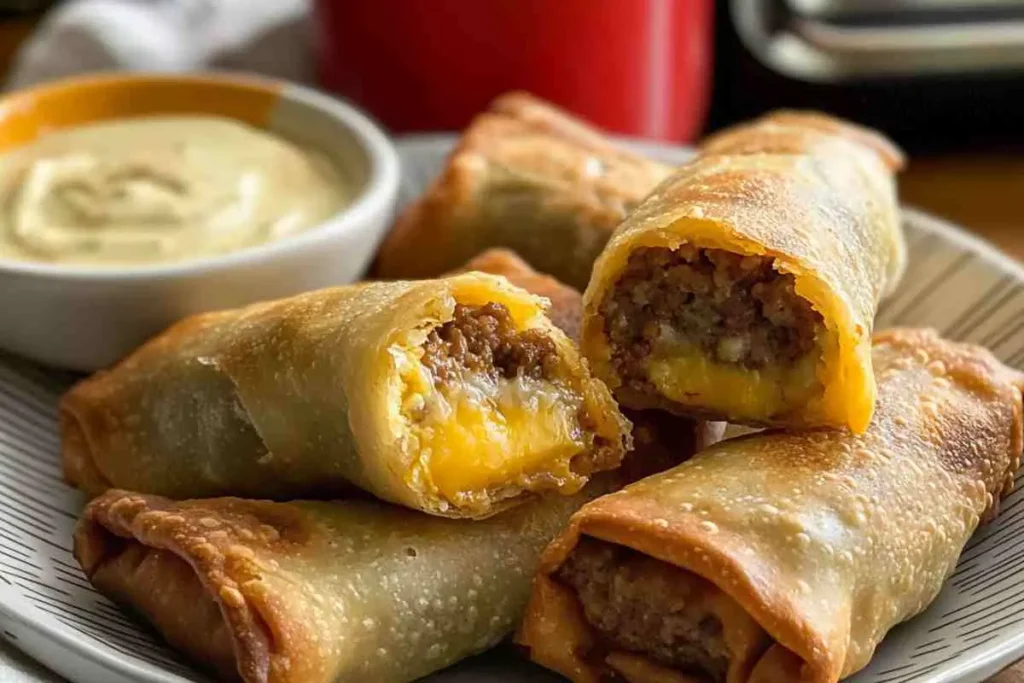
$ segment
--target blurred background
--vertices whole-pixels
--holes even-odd
[[[395,133],[460,128],[495,95],[515,87],[531,90],[623,135],[688,142],[711,130],[780,106],[821,108],[885,130],[909,150],[913,161],[901,184],[905,200],[959,222],[992,239],[1019,258],[1024,256],[1024,231],[1018,219],[1024,199],[1024,0],[545,0],[68,0],[0,0],[0,66],[8,89],[83,71],[118,69],[181,71],[213,68],[252,71],[314,84],[355,100]]]

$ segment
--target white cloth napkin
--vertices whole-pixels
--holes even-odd
[[[36,32],[20,50],[7,81],[7,87],[12,88],[85,72],[120,70],[178,72],[205,69],[245,70],[301,82],[310,82],[313,76],[308,0],[72,0],[56,7],[44,18]]]

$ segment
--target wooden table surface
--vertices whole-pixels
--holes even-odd
[[[904,202],[948,219],[985,237],[1019,260],[1024,261],[1024,148],[1016,152],[962,154],[912,160],[900,181],[901,195]]]
[[[1024,664],[1019,663],[995,676],[989,680],[989,683],[1024,683]]]
[[[904,202],[948,219],[983,236],[1019,260],[1024,261],[1024,154],[1001,153],[956,155],[913,160],[901,180],[901,196]],[[1024,660],[991,679],[989,683],[1024,683]]]

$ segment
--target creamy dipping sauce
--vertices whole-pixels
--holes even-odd
[[[0,192],[4,195],[0,220],[0,258],[100,265],[143,265],[216,255],[276,240],[313,227],[339,211],[351,200],[352,190],[329,160],[275,135],[236,120],[210,116],[175,116],[116,120],[54,131],[28,144],[0,155]]]

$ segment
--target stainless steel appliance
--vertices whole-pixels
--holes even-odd
[[[910,145],[933,147],[1024,142],[1024,0],[732,0],[720,3],[718,62],[712,124],[721,125],[776,106],[802,106],[824,108],[883,128]]]

